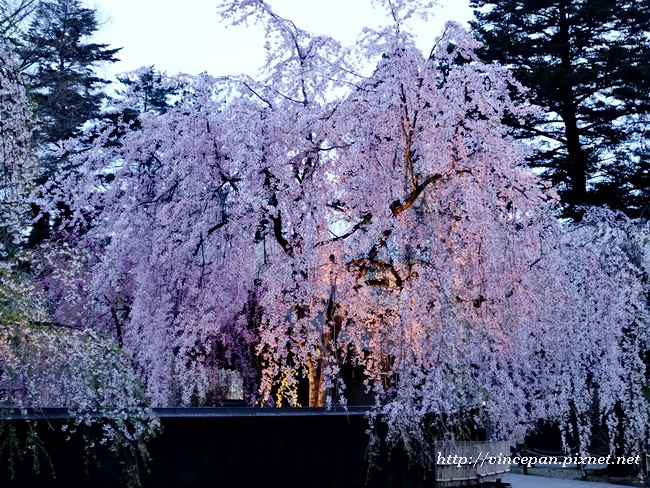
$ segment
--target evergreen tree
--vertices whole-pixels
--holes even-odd
[[[164,84],[166,80],[164,74],[155,70],[154,66],[144,67],[130,75],[126,75],[117,78],[125,87],[129,93],[129,97],[137,99],[132,102],[133,106],[126,109],[124,115],[128,120],[137,118],[140,113],[151,112],[161,115],[167,112],[172,106],[168,97],[178,93],[179,84],[174,84],[168,87]]]
[[[531,90],[531,99],[545,109],[543,115],[521,122],[512,121],[519,136],[535,141],[538,150],[531,159],[531,166],[545,170],[545,175],[558,185],[564,199],[567,215],[577,216],[576,207],[582,205],[603,205],[623,210],[633,217],[640,215],[648,204],[649,177],[646,164],[637,153],[638,143],[647,127],[647,115],[650,111],[650,38],[646,35],[650,29],[650,4],[645,0],[494,0],[472,0],[476,18],[472,25],[474,33],[484,44],[483,57],[512,67],[516,78]]]
[[[31,72],[32,81],[31,94],[37,105],[42,124],[42,142],[56,144],[63,140],[76,136],[84,123],[100,115],[101,103],[105,96],[100,89],[108,82],[95,75],[95,69],[99,63],[116,61],[115,55],[119,49],[108,49],[106,44],[86,43],[85,39],[97,31],[98,27],[95,10],[83,8],[78,0],[54,0],[42,2],[38,7],[21,50],[23,66]]]
[[[35,142],[40,145],[42,178],[37,184],[45,184],[65,163],[68,157],[60,152],[62,141],[78,136],[84,123],[101,116],[101,105],[105,95],[101,89],[109,82],[95,75],[95,69],[99,63],[116,61],[115,55],[119,49],[108,49],[106,44],[87,43],[86,39],[98,30],[98,24],[94,10],[82,7],[79,0],[53,0],[41,2],[35,11],[28,31],[18,51],[22,59],[22,69],[28,73],[31,83],[29,93],[36,106],[39,123],[35,136]],[[34,246],[50,236],[52,227],[59,217],[44,213],[36,205],[32,211],[37,219],[29,239],[30,245]],[[59,215],[68,211],[65,207],[59,207]]]

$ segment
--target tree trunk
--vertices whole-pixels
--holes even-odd
[[[323,407],[325,404],[325,394],[323,390],[323,369],[321,366],[322,359],[312,360],[311,357],[308,361],[309,396],[309,407]]]
[[[572,80],[573,70],[572,56],[570,50],[570,29],[568,15],[565,5],[561,4],[560,9],[559,35],[561,47],[561,66],[565,74],[563,86],[559,87],[562,94],[561,116],[565,125],[565,131],[567,154],[566,170],[570,181],[570,189],[566,195],[566,202],[573,207],[587,203],[587,181],[588,165],[587,156],[581,144],[578,124],[574,82]]]

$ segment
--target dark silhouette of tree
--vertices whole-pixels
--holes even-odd
[[[472,25],[474,35],[485,44],[481,53],[484,59],[499,62],[511,67],[518,81],[531,89],[530,98],[543,108],[543,113],[524,121],[511,121],[520,137],[535,141],[537,149],[529,161],[533,167],[543,169],[548,177],[557,185],[564,200],[566,214],[575,217],[580,214],[575,208],[582,205],[600,205],[622,210],[632,217],[639,216],[648,204],[649,177],[647,160],[639,156],[638,143],[647,127],[647,115],[650,111],[650,38],[646,35],[650,29],[650,4],[644,0],[500,0],[494,1],[472,0],[476,18]]]
[[[106,44],[88,43],[86,39],[98,30],[98,24],[95,10],[82,7],[78,0],[53,0],[41,2],[33,14],[29,28],[18,49],[23,69],[28,75],[30,81],[29,94],[36,107],[39,125],[35,133],[35,141],[40,147],[41,180],[36,183],[41,185],[50,180],[67,161],[67,155],[61,152],[63,141],[80,135],[83,124],[101,116],[101,106],[105,96],[102,89],[108,82],[96,75],[95,69],[100,63],[116,61],[115,55],[119,49],[109,49]],[[30,245],[37,245],[49,236],[57,218],[42,212],[35,206],[34,215],[39,217],[35,223],[30,238]],[[60,208],[62,214],[68,209]]]
[[[36,103],[42,123],[41,136],[44,142],[54,144],[79,134],[79,130],[84,123],[100,115],[101,103],[105,96],[100,89],[109,82],[95,75],[95,69],[99,63],[116,61],[115,55],[119,49],[108,49],[106,44],[86,43],[85,39],[97,31],[98,27],[95,10],[83,8],[78,0],[55,0],[41,3],[36,11],[20,51],[23,65],[31,74],[31,95]]]

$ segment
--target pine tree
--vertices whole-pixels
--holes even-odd
[[[582,205],[604,205],[627,212],[631,216],[639,216],[648,202],[648,172],[636,150],[637,143],[647,126],[647,115],[650,111],[650,38],[646,35],[650,28],[650,4],[645,0],[495,0],[472,0],[476,18],[472,25],[475,36],[484,43],[483,58],[510,66],[518,80],[531,89],[531,99],[543,108],[543,114],[523,122],[511,122],[516,128],[519,136],[535,142],[538,149],[530,161],[532,166],[544,170],[548,178],[558,185],[565,202],[567,215],[577,216],[576,207]]]
[[[84,43],[85,39],[98,30],[98,25],[95,10],[83,8],[78,0],[53,0],[39,5],[20,52],[23,60],[23,67],[31,71],[32,81],[31,94],[37,105],[43,126],[41,135],[43,142],[56,144],[63,140],[76,136],[85,122],[99,116],[104,94],[99,90],[109,82],[96,76],[95,69],[99,63],[116,61],[115,55],[120,49],[108,49],[106,44]]]
[[[29,75],[31,83],[29,93],[36,106],[40,126],[35,135],[35,142],[40,145],[42,178],[37,183],[42,185],[65,164],[67,157],[60,153],[61,145],[64,140],[80,135],[81,128],[86,122],[101,116],[101,104],[105,97],[101,89],[109,82],[95,75],[95,69],[99,63],[116,61],[115,55],[119,49],[108,49],[106,44],[89,43],[85,40],[99,29],[95,10],[82,7],[79,0],[52,0],[41,2],[33,15],[29,29],[18,51],[22,59],[22,69]],[[38,219],[35,223],[29,241],[33,247],[50,236],[52,225],[56,226],[55,218],[42,212],[35,206],[33,212]],[[60,213],[65,213],[67,208],[59,208]]]
[[[124,116],[128,119],[136,118],[139,113],[152,112],[161,115],[165,113],[170,109],[172,105],[169,100],[170,96],[177,92],[178,86],[163,86],[164,78],[164,74],[156,71],[154,66],[151,66],[142,68],[130,76],[126,75],[117,78],[127,89],[131,88],[131,97],[136,97],[138,101],[133,104],[127,111]]]

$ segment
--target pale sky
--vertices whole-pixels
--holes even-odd
[[[84,0],[84,5],[96,9],[102,26],[92,41],[123,48],[117,55],[121,61],[105,69],[101,75],[110,78],[116,73],[133,70],[143,66],[155,65],[156,69],[172,74],[180,72],[194,74],[206,71],[213,76],[245,73],[255,77],[264,60],[263,33],[259,27],[230,27],[221,23],[215,9],[220,0],[90,0]],[[346,44],[353,43],[364,24],[374,26],[387,23],[381,13],[372,10],[369,0],[267,0],[277,13],[295,22],[300,28],[318,34],[327,34]],[[415,25],[420,48],[428,52],[434,37],[440,33],[446,20],[465,22],[473,16],[467,0],[439,0],[440,6],[436,8],[432,22]]]

